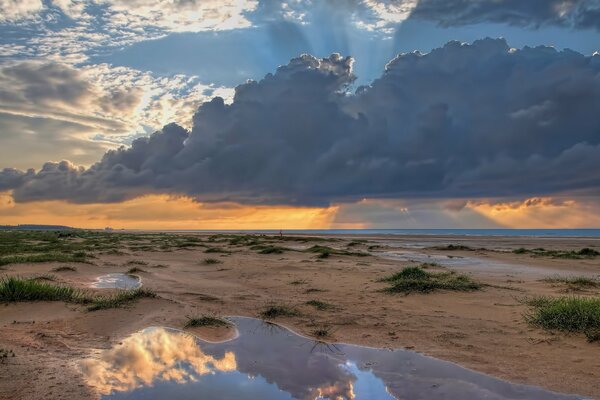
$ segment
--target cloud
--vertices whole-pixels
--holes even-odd
[[[67,158],[78,163],[88,165],[97,160],[108,148],[130,142],[131,138],[141,134],[145,135],[162,126],[177,116],[184,126],[189,126],[195,111],[202,100],[218,93],[225,97],[231,96],[228,89],[202,84],[197,77],[178,75],[167,77],[156,77],[149,73],[123,67],[112,67],[106,63],[79,67],[52,61],[24,61],[8,62],[0,66],[0,128],[3,134],[0,140],[0,167],[14,166],[23,167],[24,162],[39,164],[47,161],[48,153],[59,159]],[[9,149],[28,148],[26,154],[17,154]]]
[[[596,172],[600,167],[600,120],[594,117],[600,107],[600,57],[587,57],[569,50],[560,52],[547,47],[511,49],[504,40],[484,39],[470,45],[453,42],[428,54],[402,53],[389,62],[383,75],[370,86],[358,88],[355,94],[346,92],[355,78],[352,72],[352,60],[335,54],[323,60],[307,55],[297,58],[257,83],[253,81],[237,86],[233,104],[227,105],[219,97],[202,104],[195,115],[191,132],[172,123],[151,136],[134,141],[131,147],[109,152],[88,170],[67,163],[47,163],[40,171],[12,186],[15,201],[57,199],[75,202],[117,202],[151,193],[173,193],[189,195],[203,201],[231,201],[254,204],[323,205],[357,200],[366,197],[393,198],[460,198],[501,196],[530,197],[563,191],[598,191],[600,180]]]
[[[0,0],[0,22],[13,21],[34,16],[42,9],[43,5],[42,0]]]
[[[412,11],[411,18],[418,18],[437,21],[441,26],[450,26],[476,24],[484,22],[505,23],[513,25],[532,27],[536,28],[545,25],[554,25],[584,29],[589,28],[600,29],[600,1],[596,0],[530,0],[526,1],[518,0],[420,0],[417,5]]]

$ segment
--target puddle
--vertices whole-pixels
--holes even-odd
[[[112,273],[97,277],[95,281],[90,285],[94,288],[107,288],[130,289],[134,289],[138,288],[142,286],[141,280],[138,276],[120,273]]]
[[[580,397],[557,394],[534,387],[513,384],[465,369],[457,365],[404,350],[386,350],[341,344],[335,345],[321,344],[295,334],[287,329],[250,318],[231,318],[238,328],[239,336],[232,340],[221,343],[206,342],[181,331],[158,327],[152,327],[132,335],[112,349],[102,351],[92,358],[83,361],[82,367],[89,384],[96,388],[102,399],[190,399],[217,400],[229,399],[244,400],[285,400],[289,399],[316,400],[461,399],[534,399],[539,400],[576,399]]]

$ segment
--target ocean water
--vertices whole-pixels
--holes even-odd
[[[287,230],[283,229],[282,234],[321,234],[325,235],[330,234],[369,235],[430,235],[434,236],[445,235],[488,236],[530,237],[600,237],[600,229],[326,229],[304,230]],[[281,230],[178,230],[169,232],[238,233],[249,233],[278,234]]]

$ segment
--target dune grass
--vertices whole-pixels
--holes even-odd
[[[260,313],[260,317],[267,319],[271,319],[279,317],[291,317],[300,315],[299,311],[292,307],[284,305],[273,305],[266,306]]]
[[[317,300],[310,300],[305,303],[305,304],[309,305],[317,309],[317,310],[324,311],[332,309],[336,308],[335,307],[334,305],[323,301]]]
[[[206,258],[202,260],[202,263],[205,265],[211,265],[223,263],[219,260],[214,258]]]
[[[84,304],[88,306],[88,311],[119,307],[138,298],[145,297],[156,297],[155,293],[145,288],[141,288],[130,290],[124,290],[108,295],[95,295],[86,291],[65,285],[46,282],[30,278],[16,277],[12,276],[0,278],[0,301],[5,302],[48,301],[62,301],[70,303]]]
[[[328,246],[315,245],[305,250],[306,252],[317,253],[317,258],[322,259],[327,258],[331,255],[339,255],[358,256],[362,257],[371,255],[368,253],[357,251],[340,250],[332,248]]]
[[[198,317],[188,317],[187,316],[188,320],[184,326],[185,328],[194,327],[212,327],[227,326],[231,324],[229,321],[223,318],[211,315],[203,315]]]
[[[128,274],[145,273],[146,271],[143,269],[139,267],[132,267],[127,271],[127,275]]]
[[[206,253],[216,253],[227,254],[231,254],[231,251],[228,250],[223,248],[215,247],[209,247],[203,252]]]
[[[142,298],[154,298],[158,296],[152,291],[145,288],[136,288],[138,289],[122,290],[111,295],[101,296],[96,296],[89,298],[88,311],[94,311],[113,308],[118,308],[135,300]]]
[[[256,245],[249,248],[252,250],[258,250],[259,255],[260,254],[281,254],[285,252],[291,250],[288,248],[279,246],[271,245]]]
[[[473,291],[481,289],[483,285],[475,281],[467,275],[457,274],[453,272],[429,272],[420,267],[406,267],[400,271],[382,279],[383,282],[388,282],[392,285],[382,290],[389,293],[402,293],[406,294],[417,293],[429,293],[438,290],[461,291]]]
[[[0,279],[0,301],[8,302],[27,301],[53,301],[80,302],[86,297],[83,291],[68,286],[55,284],[29,278],[10,277],[4,277]]]
[[[576,333],[584,333],[589,341],[596,341],[600,339],[600,298],[596,298],[573,296],[567,296],[558,298],[542,297],[536,297],[528,300],[527,303],[530,308],[529,312],[525,315],[525,319],[531,324],[549,330],[553,330]]]
[[[550,250],[542,248],[527,249],[525,248],[519,248],[512,251],[516,254],[529,254],[535,257],[547,257],[556,258],[573,259],[594,258],[600,256],[600,252],[596,250],[589,248],[583,248],[579,250]]]
[[[89,263],[89,255],[84,252],[77,252],[73,253],[49,253],[33,254],[15,255],[0,257],[0,266],[4,265],[20,263],[32,263],[55,262],[68,262]]]
[[[568,289],[575,290],[582,290],[589,289],[600,288],[600,279],[596,278],[591,278],[583,276],[574,276],[566,277],[554,276],[543,279],[542,281],[549,283],[566,285]]]

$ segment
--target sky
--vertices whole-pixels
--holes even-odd
[[[429,228],[600,228],[600,0],[0,0],[0,224],[61,224],[87,228],[194,229]]]

